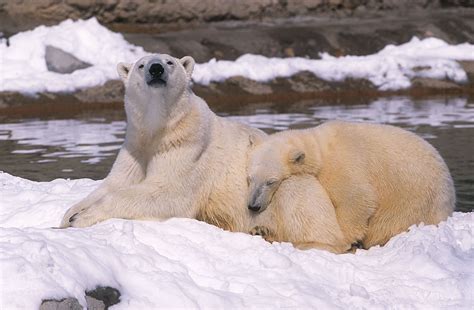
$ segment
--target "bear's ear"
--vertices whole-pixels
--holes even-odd
[[[130,70],[133,64],[123,63],[122,62],[117,65],[117,71],[119,76],[124,83],[126,80]]]
[[[180,59],[180,63],[182,64],[186,71],[189,78],[191,78],[193,71],[195,63],[195,60],[190,56],[186,56]]]
[[[294,164],[303,164],[305,159],[305,154],[303,151],[297,150],[293,150],[295,151],[291,151],[289,157],[290,162]]]
[[[251,133],[249,136],[249,147],[251,148],[257,145],[262,140],[261,138],[256,136],[255,134]]]

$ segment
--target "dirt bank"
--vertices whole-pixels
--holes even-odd
[[[266,22],[231,22],[210,24],[187,30],[175,31],[164,33],[156,33],[151,25],[146,33],[135,33],[136,28],[132,33],[124,33],[126,39],[131,43],[142,46],[149,52],[167,53],[179,57],[191,55],[199,62],[205,62],[212,58],[232,60],[245,53],[259,54],[269,57],[280,57],[297,56],[318,59],[320,52],[327,52],[333,55],[365,55],[375,53],[389,44],[399,44],[407,42],[414,36],[422,38],[432,36],[442,39],[451,44],[457,44],[467,42],[474,42],[474,9],[461,10],[416,11],[408,13],[403,16],[395,15],[369,18],[353,17],[341,19],[329,18],[300,18],[278,19]]]
[[[281,103],[295,102],[307,99],[323,99],[337,103],[341,100],[351,100],[355,105],[359,100],[389,96],[408,96],[416,98],[427,98],[436,95],[461,96],[474,99],[474,62],[463,62],[461,64],[469,74],[469,83],[460,85],[447,81],[416,78],[412,80],[413,86],[408,89],[382,92],[376,89],[368,80],[347,80],[343,82],[328,82],[320,79],[308,72],[302,72],[289,78],[278,78],[266,83],[260,83],[241,77],[231,78],[222,83],[212,83],[206,86],[196,84],[192,87],[196,94],[205,99],[214,110],[229,110],[233,107],[240,107],[252,103],[266,102]],[[123,101],[123,84],[119,81],[109,81],[103,86],[88,89],[69,94],[47,93],[34,97],[30,97],[17,93],[0,93],[0,110],[3,115],[30,116],[44,116],[68,113],[74,113],[78,111],[112,108],[122,109]]]
[[[105,1],[87,0],[36,0],[32,1],[16,0],[0,1],[0,31],[9,34],[29,29],[38,25],[52,25],[68,18],[72,19],[97,17],[101,23],[111,26],[119,30],[141,26],[145,29],[153,25],[162,31],[180,28],[189,28],[200,24],[219,21],[258,21],[299,16],[325,16],[340,17],[357,16],[365,18],[372,16],[399,14],[403,15],[410,12],[425,10],[433,10],[455,7],[459,8],[474,7],[474,2],[470,0],[324,0],[206,0],[194,1],[186,0],[166,1],[162,0],[150,1],[110,0]]]

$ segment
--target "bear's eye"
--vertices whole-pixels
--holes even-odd
[[[173,62],[171,61],[167,61],[168,66],[169,65],[173,65]]]
[[[275,185],[274,184],[278,181],[273,179],[272,180],[268,180],[266,183],[267,186]]]
[[[140,69],[143,69],[144,65],[142,64],[140,65],[139,66],[138,68]]]

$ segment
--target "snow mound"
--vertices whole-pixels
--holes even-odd
[[[0,40],[0,91],[14,91],[33,94],[44,92],[68,92],[100,85],[111,79],[117,79],[116,66],[117,62],[133,62],[147,54],[142,48],[129,44],[121,34],[115,33],[100,25],[95,18],[77,21],[67,20],[53,27],[39,26],[33,30],[19,33],[6,40]],[[460,83],[467,82],[467,74],[456,61],[463,60],[474,60],[474,45],[467,43],[456,45],[450,45],[442,40],[435,38],[419,39],[415,37],[410,42],[396,46],[390,44],[376,54],[365,56],[355,56],[335,57],[325,53],[321,54],[322,59],[309,59],[297,57],[289,58],[270,58],[259,55],[245,54],[234,61],[212,60],[207,63],[197,64],[193,76],[194,82],[206,85],[212,82],[220,82],[234,76],[241,76],[261,82],[266,82],[278,77],[289,77],[301,71],[309,71],[322,79],[330,81],[342,81],[347,78],[366,79],[370,81],[381,90],[395,90],[409,87],[413,77],[426,77],[438,79],[448,79]],[[45,51],[47,44],[59,48],[92,65],[92,67],[75,71],[70,74],[61,74],[48,71],[45,59]]]
[[[386,246],[352,254],[338,255],[316,250],[300,251],[286,243],[268,244],[260,238],[240,233],[231,233],[192,219],[173,219],[163,222],[110,220],[89,228],[60,230],[49,228],[57,225],[66,209],[94,189],[101,182],[84,179],[78,180],[57,180],[39,183],[0,173],[0,303],[1,309],[37,309],[42,299],[53,298],[75,297],[85,306],[84,292],[99,285],[115,287],[122,292],[121,302],[112,309],[201,308],[272,308],[281,307],[304,308],[447,308],[468,309],[473,305],[474,275],[474,254],[473,247],[474,213],[457,213],[438,226],[418,226],[392,239]]]
[[[381,90],[396,90],[411,87],[411,78],[420,77],[439,79],[448,79],[460,83],[467,82],[467,74],[455,60],[474,60],[474,45],[466,43],[457,45],[450,45],[442,40],[435,38],[428,38],[421,40],[414,36],[410,42],[396,46],[390,44],[376,54],[365,56],[353,56],[335,57],[325,53],[321,54],[322,59],[318,60],[297,57],[291,58],[268,58],[263,56],[248,54],[243,55],[235,61],[220,61],[212,60],[208,63],[197,65],[193,78],[196,83],[207,84],[214,81],[222,81],[230,77],[239,75],[254,80],[264,82],[279,77],[288,77],[302,71],[308,71],[320,78],[329,81],[342,81],[348,78],[359,79],[366,79],[370,81]]]
[[[121,34],[115,33],[100,24],[95,18],[85,20],[66,20],[55,26],[40,26],[30,31],[21,32],[9,38],[8,42],[4,39],[0,41],[0,91],[14,91],[33,94],[44,92],[72,92],[76,90],[101,85],[109,80],[117,79],[116,65],[120,62],[133,62],[146,54],[143,48],[129,44]],[[77,58],[92,65],[91,67],[75,71],[70,74],[62,74],[48,71],[45,58],[46,45],[53,46],[73,55]]]

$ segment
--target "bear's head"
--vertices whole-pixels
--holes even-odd
[[[256,146],[251,153],[249,162],[248,175],[249,194],[248,209],[255,212],[261,212],[265,210],[271,202],[274,195],[283,180],[294,174],[299,173],[305,162],[305,153],[300,146],[295,145],[284,138],[275,136],[271,136],[262,143]]]
[[[127,114],[132,113],[142,114],[138,118],[150,118],[156,121],[168,116],[176,105],[190,90],[191,78],[195,62],[193,58],[189,56],[178,59],[166,54],[153,54],[142,58],[133,64],[121,63],[117,64],[117,70],[119,75],[125,86],[125,103]]]

